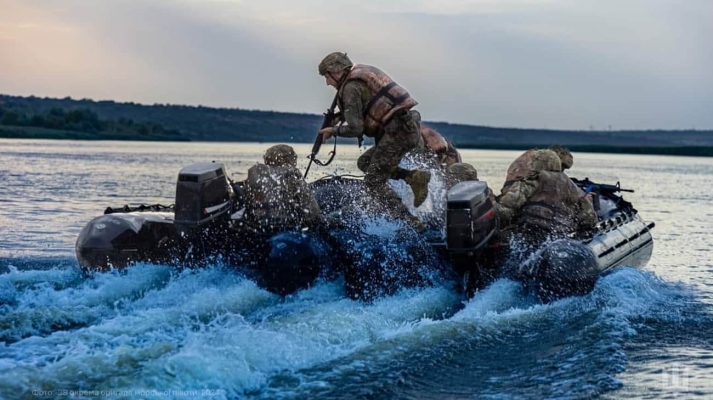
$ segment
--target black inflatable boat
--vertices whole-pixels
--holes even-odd
[[[503,262],[502,252],[493,245],[499,227],[487,183],[480,181],[461,182],[447,192],[445,226],[437,227],[426,237],[402,236],[400,246],[406,249],[386,263],[390,255],[382,253],[397,250],[396,243],[373,238],[374,245],[370,247],[354,242],[352,233],[343,241],[338,233],[288,232],[268,238],[256,238],[246,234],[240,227],[244,205],[240,187],[229,181],[223,163],[197,163],[184,168],[178,174],[175,204],[170,206],[156,205],[132,207],[107,208],[104,214],[91,220],[80,232],[76,245],[76,252],[80,267],[89,272],[123,267],[138,262],[150,262],[181,266],[193,266],[216,260],[233,265],[249,266],[258,283],[275,293],[286,294],[307,286],[320,276],[343,272],[349,295],[355,298],[370,298],[381,293],[391,293],[401,285],[416,285],[424,282],[424,265],[447,264],[470,293],[497,277]],[[537,251],[532,263],[512,277],[534,285],[545,300],[587,292],[601,274],[619,265],[644,266],[651,257],[653,242],[649,231],[654,224],[644,222],[632,205],[616,194],[619,186],[594,184],[588,180],[574,181],[585,190],[597,190],[599,223],[590,236],[553,241]],[[323,212],[333,215],[363,194],[363,183],[359,178],[331,177],[310,183]],[[437,253],[441,261],[420,263],[416,258],[430,258]],[[378,255],[373,251],[380,240],[382,246]],[[424,251],[422,246],[425,242],[432,252]],[[363,262],[359,256],[369,253]],[[391,268],[401,268],[396,275]],[[401,280],[388,277],[406,276]],[[386,290],[368,291],[376,287]],[[332,268],[338,264],[346,268]]]

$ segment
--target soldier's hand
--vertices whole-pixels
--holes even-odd
[[[591,204],[595,203],[594,202],[594,198],[595,194],[593,192],[589,192],[583,197]]]
[[[325,143],[333,136],[333,128],[331,127],[321,129],[318,133],[322,136],[322,142]]]

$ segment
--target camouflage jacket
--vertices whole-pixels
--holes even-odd
[[[597,216],[591,204],[582,194],[578,187],[563,172],[546,171],[532,172],[526,177],[512,183],[508,189],[502,194],[496,207],[500,219],[503,226],[513,222],[519,224],[525,223],[540,226],[553,232],[566,233],[587,230],[593,228],[597,222]]]
[[[261,231],[277,231],[292,230],[315,226],[322,221],[321,211],[308,186],[297,169],[293,167],[279,166],[273,166],[262,164],[257,164],[248,170],[248,176],[246,188],[246,220],[250,226]]]

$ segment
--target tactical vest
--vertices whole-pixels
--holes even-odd
[[[520,222],[544,228],[551,232],[567,234],[578,231],[578,216],[581,211],[579,205],[579,192],[576,186],[567,175],[561,172],[542,171],[538,173],[538,189],[521,208]]]
[[[248,170],[246,193],[247,198],[246,205],[246,217],[250,226],[263,232],[282,231],[287,230],[298,229],[304,224],[304,213],[301,209],[296,194],[292,192],[296,186],[290,182],[302,178],[296,168],[279,166],[270,166],[263,164],[257,164]]]
[[[411,97],[407,91],[396,83],[387,75],[382,71],[375,67],[366,65],[356,64],[349,72],[339,90],[340,109],[342,109],[343,101],[341,100],[343,95],[343,89],[347,82],[357,80],[365,83],[372,93],[372,97],[364,107],[362,111],[364,122],[364,130],[372,132],[376,132],[384,125],[400,110],[407,110],[418,104],[416,100]]]

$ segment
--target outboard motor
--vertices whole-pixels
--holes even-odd
[[[229,220],[229,214],[234,193],[222,163],[196,163],[182,169],[179,172],[176,190],[175,207],[175,224],[179,231],[186,234],[198,228],[204,227],[215,221],[225,221]]]
[[[494,251],[485,251],[490,249],[490,244],[498,230],[498,222],[490,190],[484,181],[465,181],[457,184],[450,189],[447,194],[446,227],[446,246],[450,257],[454,272],[460,276],[466,296],[470,297],[476,290],[484,285],[496,272],[487,266],[495,265],[494,258],[498,256]]]
[[[222,250],[232,244],[224,238],[229,227],[230,216],[235,195],[233,188],[228,178],[223,163],[212,163],[195,163],[180,170],[177,181],[175,203],[175,226],[178,233],[185,241],[188,249],[185,255],[186,260],[205,261],[206,257]]]
[[[484,250],[498,229],[498,225],[494,205],[490,198],[487,183],[482,181],[465,181],[457,184],[450,189],[447,194],[446,233],[447,248],[451,254],[462,253],[473,255]]]

